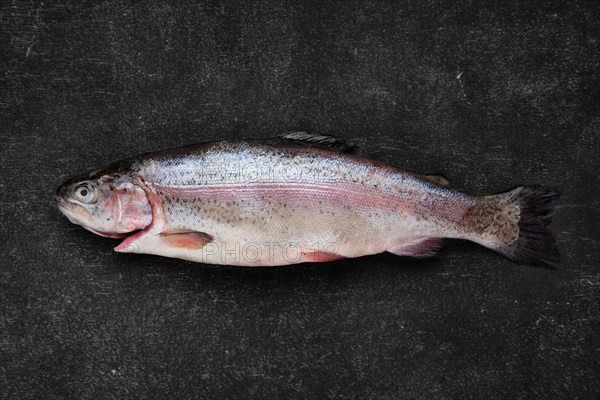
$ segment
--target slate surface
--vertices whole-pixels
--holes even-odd
[[[0,121],[1,266],[0,271],[0,398],[297,398],[460,399],[597,398],[600,388],[600,305],[599,236],[600,98],[599,7],[597,2],[502,2],[484,7],[473,2],[232,2],[166,3],[122,1],[86,2],[14,1],[1,3]],[[363,155],[423,173],[443,172],[457,188],[472,193],[494,193],[522,184],[542,183],[560,188],[563,194],[553,227],[564,258],[559,272],[519,266],[481,247],[460,241],[449,241],[439,259],[414,260],[386,254],[324,265],[303,265],[270,269],[215,267],[149,256],[115,254],[113,240],[97,237],[69,223],[53,205],[54,188],[71,175],[136,153],[218,138],[267,136],[298,129],[339,135],[359,143]]]

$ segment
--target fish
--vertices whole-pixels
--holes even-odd
[[[212,141],[135,156],[71,178],[59,187],[55,195],[58,208],[72,222],[98,235],[122,240],[113,250],[122,253],[143,253],[210,264],[248,266],[275,266],[311,262],[324,262],[388,252],[401,256],[425,258],[437,255],[446,239],[460,239],[475,242],[497,252],[518,264],[554,268],[560,264],[559,249],[549,227],[559,199],[559,190],[544,186],[518,186],[506,192],[488,195],[470,195],[454,189],[444,176],[417,174],[357,155],[353,144],[333,136],[295,132],[269,138]]]

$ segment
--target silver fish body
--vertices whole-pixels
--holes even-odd
[[[148,206],[139,215],[116,216],[123,210],[107,212],[123,221],[131,219],[140,231],[129,236],[115,250],[122,252],[139,252],[214,264],[253,266],[270,266],[331,260],[386,252],[419,257],[432,256],[441,246],[444,237],[471,240],[500,252],[516,261],[536,265],[553,266],[558,263],[558,252],[547,226],[558,195],[554,190],[541,187],[520,187],[504,194],[480,197],[467,195],[440,184],[440,178],[419,175],[347,153],[342,143],[333,138],[299,133],[265,140],[218,141],[141,155],[90,174],[84,178],[89,182],[125,179],[134,188],[143,190],[151,210],[151,224],[141,227],[139,221],[149,220]],[[69,190],[80,178],[59,188],[59,198],[68,203]],[[144,202],[137,193],[134,202]]]

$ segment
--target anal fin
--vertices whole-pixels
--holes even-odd
[[[321,251],[316,251],[312,252],[302,252],[301,257],[302,262],[327,262],[341,259],[345,257],[336,253]]]
[[[430,238],[418,239],[401,243],[396,247],[389,249],[388,252],[402,256],[409,256],[422,258],[431,257],[437,254],[437,252],[443,247],[443,239],[434,237],[435,238]]]

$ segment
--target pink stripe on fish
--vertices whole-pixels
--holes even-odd
[[[286,202],[311,201],[327,201],[333,204],[347,204],[355,206],[362,206],[377,207],[381,209],[397,212],[403,211],[409,208],[407,203],[396,194],[376,188],[366,187],[359,184],[353,185],[349,183],[344,185],[336,184],[297,182],[286,182],[284,183],[259,183],[237,184],[185,186],[181,187],[155,185],[154,188],[159,191],[174,195],[180,198],[189,199],[200,198],[208,200],[233,201],[249,197],[254,198],[258,197]]]

